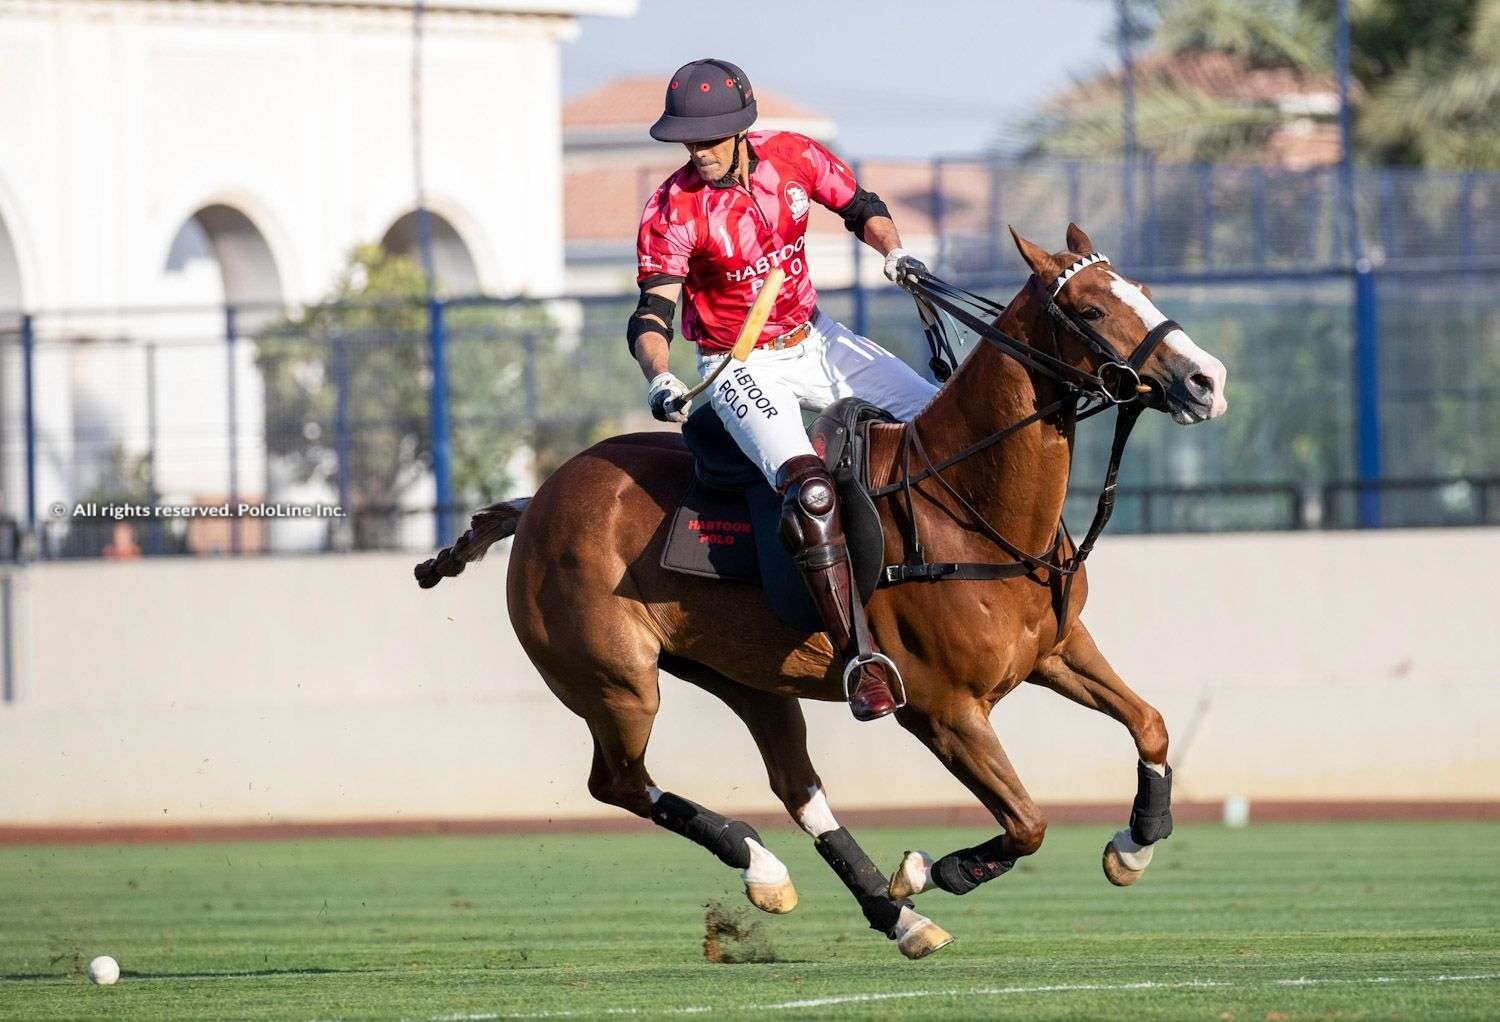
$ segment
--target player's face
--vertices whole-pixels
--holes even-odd
[[[732,163],[736,139],[735,135],[723,138],[698,142],[683,143],[689,154],[691,161],[702,177],[708,181],[714,181],[723,177],[728,172]]]

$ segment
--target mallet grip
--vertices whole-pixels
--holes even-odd
[[[741,327],[735,343],[728,356],[720,362],[710,374],[680,397],[667,402],[668,411],[678,411],[710,387],[730,361],[744,361],[752,351],[769,318],[777,296],[785,278],[785,273],[779,266],[770,270]]]

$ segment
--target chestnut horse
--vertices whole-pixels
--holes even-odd
[[[587,722],[595,746],[587,790],[596,798],[691,838],[743,872],[748,898],[764,911],[790,911],[797,899],[786,869],[751,828],[659,788],[644,765],[663,669],[717,695],[745,722],[760,749],[773,791],[857,899],[870,924],[915,959],[946,945],[952,937],[914,909],[909,896],[936,887],[961,895],[1002,874],[1041,846],[1047,822],[1014,770],[988,719],[996,703],[1024,681],[1042,685],[1124,724],[1138,751],[1138,792],[1129,823],[1105,846],[1104,872],[1117,885],[1135,882],[1170,829],[1168,737],[1162,717],[1113,671],[1079,618],[1088,590],[1081,563],[1071,577],[1069,598],[1058,600],[1057,573],[1041,569],[1019,577],[903,584],[880,588],[868,603],[868,619],[878,647],[899,665],[908,701],[896,716],[992,813],[1003,832],[985,843],[939,858],[909,851],[889,882],[836,820],[808,754],[801,699],[841,700],[840,667],[824,634],[807,635],[779,622],[754,587],[667,572],[659,566],[670,517],[689,484],[693,461],[676,435],[622,435],[594,445],[559,468],[532,498],[485,508],[459,542],[416,569],[424,587],[456,574],[498,539],[515,534],[507,581],[508,612],[521,644],[556,697]],[[1223,414],[1225,369],[1157,310],[1145,289],[1116,272],[1075,225],[1068,226],[1067,251],[1052,254],[1011,232],[1034,276],[994,325],[1006,334],[1089,374],[1153,345],[1139,367],[1144,401],[1186,425]],[[927,553],[941,561],[1013,562],[1005,547],[1060,557],[1071,548],[1056,543],[1069,475],[1072,423],[1055,414],[1038,419],[912,485],[910,510]],[[981,344],[912,423],[874,426],[870,438],[870,479],[899,479],[903,432],[910,429],[935,464],[1048,407],[1067,391],[1065,380],[1024,365],[995,345]],[[902,561],[909,532],[904,498],[879,500],[888,563]]]

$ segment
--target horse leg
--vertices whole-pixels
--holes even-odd
[[[660,700],[654,664],[646,677],[598,679],[599,685],[559,684],[553,671],[542,669],[543,678],[569,707],[585,719],[594,739],[594,752],[588,784],[589,793],[601,802],[623,808],[705,848],[727,865],[739,869],[750,902],[766,912],[790,913],[798,900],[785,865],[766,848],[758,832],[745,822],[728,818],[676,794],[657,788],[645,767],[644,755]]]
[[[1019,780],[988,719],[986,703],[967,696],[960,701],[945,707],[940,715],[909,707],[897,714],[901,724],[923,741],[954,776],[976,795],[1003,828],[1003,833],[979,845],[954,851],[936,860],[922,851],[908,851],[892,876],[889,892],[892,897],[905,897],[937,887],[956,895],[965,894],[1009,871],[1019,858],[1037,852],[1045,836],[1046,820]]]
[[[742,686],[701,665],[663,657],[664,668],[717,696],[746,724],[762,756],[772,790],[799,826],[814,839],[815,847],[857,901],[870,927],[896,941],[903,955],[913,960],[924,957],[951,943],[952,935],[914,909],[909,899],[891,899],[886,878],[847,829],[837,822],[808,754],[805,719],[799,700]]]
[[[1138,752],[1137,788],[1128,827],[1115,834],[1103,852],[1103,869],[1109,881],[1117,886],[1130,886],[1140,878],[1152,858],[1155,843],[1169,836],[1172,830],[1171,801],[1172,770],[1167,762],[1168,734],[1161,714],[1137,695],[1113,670],[1081,623],[1077,623],[1053,653],[1042,660],[1030,681],[1048,687],[1075,702],[1113,717],[1128,729]]]

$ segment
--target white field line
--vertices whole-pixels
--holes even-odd
[[[605,1015],[682,1015],[732,1011],[784,1011],[924,998],[1009,996],[1028,994],[1084,992],[1125,992],[1143,990],[1303,987],[1347,985],[1416,984],[1500,980],[1500,973],[1421,976],[1383,976],[1352,978],[1285,978],[1246,982],[1235,982],[1206,979],[1171,982],[1145,981],[1113,984],[1064,984],[936,990],[919,990],[837,995],[770,1003],[730,1005],[699,1005],[675,1007],[623,1007],[586,1011],[565,1010],[515,1014],[505,1013],[447,1014],[433,1017],[427,1022],[489,1022],[493,1020],[559,1018]]]

